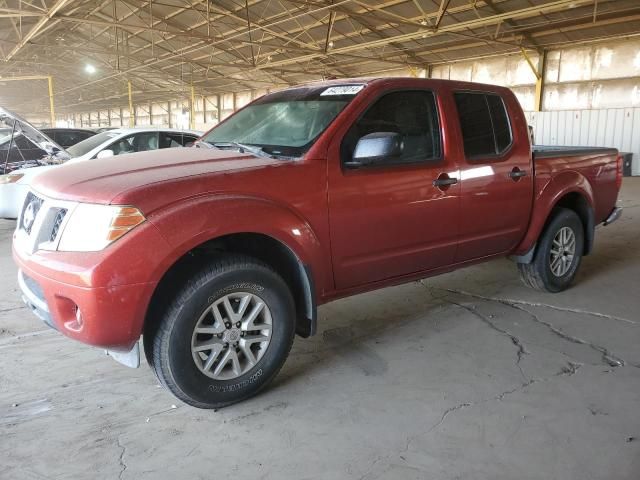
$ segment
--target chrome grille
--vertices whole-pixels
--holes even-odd
[[[67,209],[63,208],[59,209],[54,219],[52,228],[49,241],[53,243],[56,239],[61,225],[67,213]]]
[[[30,234],[37,215],[43,203],[43,199],[37,196],[31,192],[29,192],[25,200],[20,217],[20,228],[24,230],[29,234]]]
[[[30,255],[40,249],[49,250],[56,250],[66,224],[77,204],[74,202],[52,199],[32,191],[27,194],[18,222],[14,238],[14,247]]]

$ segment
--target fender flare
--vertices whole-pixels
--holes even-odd
[[[317,329],[317,299],[329,283],[333,281],[333,275],[324,245],[308,221],[290,207],[259,197],[231,195],[203,195],[180,202],[153,213],[148,217],[148,221],[154,225],[171,248],[171,254],[160,262],[152,274],[154,281],[159,282],[174,265],[192,250],[210,241],[236,234],[256,234],[268,237],[283,246],[296,261],[298,273],[297,277],[304,299],[304,312],[308,322],[307,328],[299,332],[302,336],[314,335]],[[221,217],[231,221],[220,222]]]
[[[582,214],[585,231],[585,248],[584,255],[589,254],[593,248],[595,232],[595,220],[594,207],[595,201],[592,187],[587,179],[581,174],[572,170],[560,173],[554,177],[547,183],[536,197],[534,201],[529,227],[523,239],[510,257],[518,263],[531,263],[534,258],[538,239],[547,224],[553,210],[568,194],[579,194],[586,202],[586,210]]]

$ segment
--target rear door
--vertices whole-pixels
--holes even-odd
[[[457,112],[459,129],[464,152],[464,159],[460,166],[461,196],[461,207],[460,238],[455,260],[460,262],[510,251],[520,242],[527,228],[531,211],[533,191],[530,150],[527,138],[526,123],[520,118],[521,110],[513,104],[507,105],[501,96],[493,92],[457,91],[453,93]],[[522,128],[522,132],[514,127]]]
[[[457,170],[444,151],[436,97],[432,91],[412,89],[384,93],[370,103],[344,134],[337,134],[329,151],[329,215],[332,254],[336,287],[343,289],[435,268],[452,263],[457,239],[459,186],[455,181]],[[349,167],[356,144],[365,135],[380,132],[394,132],[399,134],[404,145],[401,156],[374,166]],[[448,185],[435,186],[434,181],[447,177],[453,181]]]

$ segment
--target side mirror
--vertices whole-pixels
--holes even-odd
[[[114,151],[109,149],[107,149],[99,152],[96,156],[97,159],[113,157],[114,155]]]
[[[351,162],[345,162],[345,166],[349,168],[354,168],[381,163],[387,160],[399,157],[402,153],[402,143],[399,134],[394,132],[376,132],[364,136],[357,142],[354,152],[353,157]]]

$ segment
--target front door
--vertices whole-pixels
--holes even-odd
[[[383,94],[362,113],[345,134],[330,149],[329,182],[329,216],[334,274],[337,289],[343,289],[431,269],[451,263],[455,253],[458,227],[459,187],[457,183],[457,170],[444,152],[436,98],[433,92],[422,90],[404,90]],[[401,154],[375,164],[353,168],[353,154],[358,141],[367,134],[389,132],[398,133],[403,147]]]

